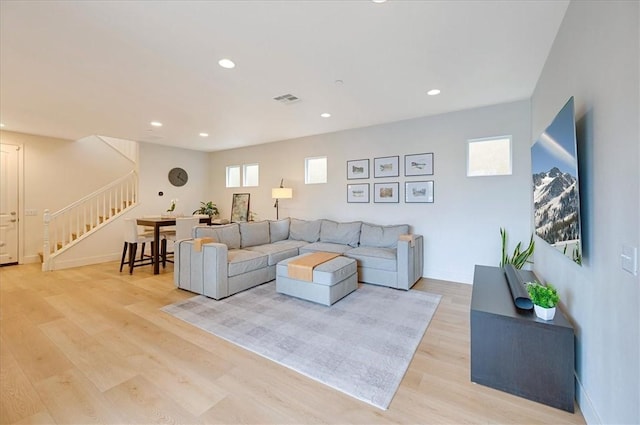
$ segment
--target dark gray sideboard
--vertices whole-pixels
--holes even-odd
[[[502,267],[475,266],[470,316],[471,338],[471,381],[574,413],[575,384],[574,379],[574,330],[561,311],[557,309],[554,319],[547,322],[537,318],[533,311],[520,310],[515,307]],[[531,271],[519,271],[527,282],[536,279]]]

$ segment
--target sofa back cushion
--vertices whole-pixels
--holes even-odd
[[[250,222],[243,222],[239,223],[241,242],[241,248],[261,245],[270,244],[269,222],[265,220],[266,221]]]
[[[289,230],[290,222],[289,218],[279,220],[275,221],[269,221],[270,231],[270,239],[271,243],[277,242],[283,240],[289,239]]]
[[[348,245],[353,247],[357,247],[359,242],[362,222],[339,223],[329,220],[323,220],[321,225],[320,236],[320,242],[324,242]]]
[[[400,235],[409,233],[409,226],[405,224],[401,225],[396,225],[384,226],[365,223],[362,223],[360,238],[360,246],[375,247],[396,248],[398,239]]]
[[[311,221],[301,220],[294,218],[290,219],[289,239],[306,241],[312,243],[318,241],[320,236],[321,220],[315,220]]]
[[[241,244],[240,230],[237,222],[220,226],[198,226],[194,227],[193,232],[194,238],[209,237],[213,238],[216,242],[225,244],[230,249],[239,249]]]

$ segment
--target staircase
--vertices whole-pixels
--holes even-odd
[[[138,176],[135,170],[131,172],[106,186],[60,210],[50,214],[49,210],[44,210],[44,243],[42,257],[42,271],[51,271],[51,264],[53,259],[102,227],[131,208],[135,206],[138,199]]]

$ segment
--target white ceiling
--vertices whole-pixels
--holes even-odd
[[[412,1],[390,0],[379,5],[370,1],[76,1],[0,1],[0,120],[8,130],[75,140],[93,134],[136,140],[206,151],[219,150],[384,123],[528,98],[532,93],[569,1]],[[290,92],[302,100],[286,106],[272,98]],[[220,58],[230,58],[238,65],[231,71],[217,65]],[[439,96],[429,96],[425,93],[434,87],[443,91]],[[152,119],[165,124],[158,129],[149,126]],[[331,112],[332,118],[320,118],[322,112]],[[200,131],[210,134],[208,138],[199,137]]]

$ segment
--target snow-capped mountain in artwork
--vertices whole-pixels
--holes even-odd
[[[578,239],[580,234],[579,223],[579,199],[577,189],[577,178],[567,173],[560,171],[556,166],[547,172],[541,172],[533,175],[534,205],[534,222],[537,235],[552,245],[562,242]]]

